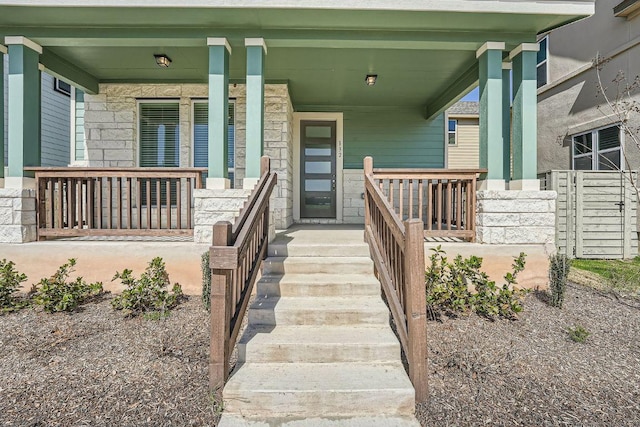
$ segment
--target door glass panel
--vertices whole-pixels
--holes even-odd
[[[331,144],[314,144],[310,146],[308,144],[305,148],[305,156],[332,156],[332,151]]]
[[[306,126],[305,130],[305,134],[306,138],[331,138],[332,128],[331,126]]]
[[[331,174],[331,161],[324,162],[306,161],[305,164],[305,173],[310,174]]]
[[[333,199],[329,196],[309,196],[305,197],[305,204],[308,206],[331,206],[332,200]]]
[[[305,191],[318,192],[331,191],[331,179],[305,179]]]

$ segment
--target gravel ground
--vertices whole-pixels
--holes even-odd
[[[550,308],[534,295],[527,297],[525,311],[519,321],[488,321],[472,316],[429,323],[430,401],[418,406],[418,417],[424,425],[604,425],[609,426],[640,425],[640,301],[612,297],[578,286],[570,286],[564,310]],[[216,425],[218,413],[207,389],[208,321],[199,299],[193,296],[165,320],[124,319],[111,309],[108,300],[87,305],[79,313],[50,315],[29,310],[0,317],[0,426],[165,426]],[[565,329],[580,324],[592,333],[584,345],[570,341]]]

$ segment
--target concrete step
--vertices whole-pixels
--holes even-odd
[[[389,317],[389,312],[379,296],[345,297],[264,297],[259,295],[249,309],[249,324],[273,326],[279,325],[388,325]]]
[[[257,284],[257,295],[280,296],[286,297],[293,296],[360,296],[367,295],[372,296],[381,294],[380,284],[372,274],[332,274],[328,273],[314,274],[305,273],[297,274],[289,273],[284,275],[276,274],[263,275]]]
[[[225,412],[240,415],[249,418],[262,419],[272,417],[296,417],[300,418],[321,417],[325,418],[340,417],[369,416],[374,413],[377,417],[391,416],[410,417],[414,411],[414,390],[400,362],[394,365],[387,364],[331,363],[245,363],[231,376],[224,390]]]
[[[268,257],[263,264],[263,274],[283,274],[320,273],[343,274],[364,274],[371,275],[373,272],[373,263],[369,258],[363,257]]]
[[[289,243],[279,240],[277,240],[269,244],[268,251],[269,256],[278,257],[323,257],[327,256],[334,257],[339,257],[343,256],[350,257],[370,257],[369,246],[365,243],[343,243],[339,244],[331,243],[318,244],[310,243],[297,244],[294,242]]]
[[[220,421],[217,427],[420,427],[419,422],[413,417],[377,417],[369,416],[347,417],[319,418],[306,418],[302,419],[290,418],[278,418],[252,419],[227,413],[223,413]]]
[[[280,325],[276,327],[260,327],[252,326],[247,329],[238,344],[238,357],[241,362],[250,363],[326,363],[349,362],[397,363],[400,358],[400,346],[395,336],[388,325],[373,327],[349,326],[284,326]]]

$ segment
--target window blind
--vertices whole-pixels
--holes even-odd
[[[196,102],[194,106],[194,167],[208,167],[208,102]],[[235,152],[235,102],[229,102],[228,111],[228,141],[227,139],[228,151],[227,166],[229,169],[228,173],[232,188],[234,184]]]
[[[140,103],[140,146],[139,163],[141,167],[179,167],[179,147],[180,143],[179,138],[179,104],[174,102],[168,103]]]

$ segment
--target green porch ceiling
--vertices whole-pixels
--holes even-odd
[[[575,20],[588,14],[589,1],[579,2],[587,8],[569,7],[567,12],[558,12],[558,6],[545,10],[536,2],[521,2],[536,13],[511,13],[517,8],[505,1],[504,13],[428,11],[267,8],[147,7],[68,7],[0,6],[0,36],[22,35],[43,46],[42,63],[55,74],[68,79],[89,92],[95,92],[98,83],[121,82],[208,82],[208,65],[207,37],[226,37],[234,50],[229,64],[231,81],[244,81],[247,72],[244,38],[264,38],[269,51],[265,64],[264,78],[268,81],[288,81],[295,106],[390,106],[420,108],[426,118],[434,118],[477,82],[476,49],[489,40],[505,41],[507,51],[524,42],[534,42],[537,33]],[[165,53],[174,61],[169,69],[157,68],[152,57],[155,53]],[[364,76],[369,73],[379,74],[378,83],[373,87],[364,86]]]

